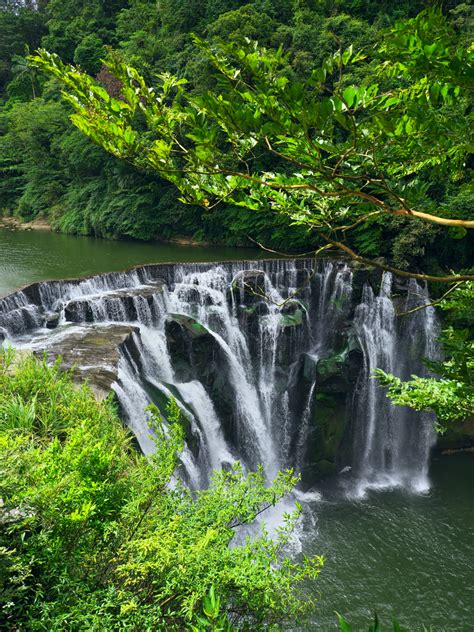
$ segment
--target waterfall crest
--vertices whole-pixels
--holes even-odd
[[[429,417],[391,406],[371,374],[378,367],[404,377],[423,372],[421,359],[436,355],[437,326],[432,307],[398,319],[396,312],[427,302],[426,291],[413,281],[403,287],[388,274],[381,275],[335,260],[302,260],[144,266],[127,272],[105,274],[83,280],[38,283],[0,300],[0,331],[16,345],[42,349],[85,331],[110,332],[115,323],[134,325],[128,344],[122,345],[113,385],[124,416],[145,454],[154,448],[145,407],[152,402],[164,413],[167,399],[175,397],[185,420],[187,444],[182,457],[183,475],[192,487],[206,486],[213,468],[228,467],[238,459],[250,470],[262,464],[269,479],[281,468],[294,467],[303,473],[303,486],[309,489],[322,474],[350,469],[351,487],[360,496],[369,488],[400,486],[420,492],[428,487],[428,458],[434,435]]]

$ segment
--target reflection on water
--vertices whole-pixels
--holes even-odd
[[[96,274],[102,272],[123,270],[139,264],[167,262],[195,262],[269,258],[269,254],[259,249],[249,248],[209,247],[127,241],[115,241],[37,231],[15,231],[0,229],[0,297],[30,283],[43,280],[71,278]]]

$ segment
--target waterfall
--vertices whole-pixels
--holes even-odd
[[[407,379],[412,373],[421,372],[423,368],[418,364],[420,358],[434,356],[437,331],[432,306],[417,312],[399,323],[396,318],[395,305],[392,299],[392,275],[385,272],[377,296],[369,285],[364,286],[361,304],[357,307],[354,320],[356,335],[363,350],[364,365],[358,380],[355,397],[354,416],[356,430],[354,444],[354,468],[356,476],[356,495],[363,496],[367,489],[399,486],[421,491],[428,489],[427,466],[429,451],[434,441],[435,435],[429,415],[419,415],[408,409],[392,406],[376,380],[371,377],[377,367]],[[416,282],[411,281],[403,312],[416,304],[425,303],[426,293]]]
[[[421,359],[436,356],[437,324],[432,307],[398,318],[395,311],[406,311],[427,301],[426,290],[412,281],[395,296],[392,292],[394,281],[389,273],[378,277],[342,261],[301,259],[211,264],[155,265],[138,267],[128,272],[103,274],[88,279],[37,283],[0,300],[0,332],[16,345],[48,350],[48,344],[93,328],[106,339],[117,324],[133,325],[129,343],[121,345],[113,386],[124,417],[145,454],[155,449],[148,407],[153,402],[166,417],[166,402],[173,396],[182,411],[187,443],[181,459],[183,476],[194,489],[207,485],[212,471],[240,460],[245,468],[254,469],[261,463],[269,480],[280,468],[293,467],[307,475],[306,489],[316,484],[322,463],[336,471],[351,465],[352,491],[361,496],[368,489],[395,485],[422,492],[428,485],[428,456],[434,438],[429,417],[393,407],[371,375],[377,367],[404,377],[423,371]]]
[[[304,461],[306,453],[306,447],[305,443],[307,437],[311,414],[311,410],[313,403],[313,399],[316,387],[316,381],[314,381],[311,386],[308,395],[307,400],[301,419],[301,424],[299,432],[299,436],[296,447],[296,456],[295,461],[296,467],[296,471],[301,472],[304,466]]]

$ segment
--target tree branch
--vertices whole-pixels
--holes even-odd
[[[367,259],[361,256],[344,244],[331,238],[328,234],[320,234],[326,241],[347,254],[353,259],[368,266],[375,267],[391,273],[397,276],[407,278],[413,278],[418,280],[435,282],[450,283],[462,281],[474,281],[474,275],[460,275],[438,276],[417,273],[407,272],[400,269]]]
[[[443,301],[448,295],[464,283],[464,281],[460,281],[456,283],[446,292],[438,299],[424,304],[416,307],[410,310],[403,312],[396,313],[396,316],[402,316],[409,315],[418,311],[429,307],[433,307],[437,305]]]
[[[409,216],[418,218],[430,222],[446,226],[460,226],[466,228],[474,228],[474,220],[465,220],[445,218],[422,212],[411,209],[402,208],[397,210],[388,210],[391,214],[396,215]]]

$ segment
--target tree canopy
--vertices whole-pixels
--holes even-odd
[[[78,129],[108,152],[145,171],[152,171],[176,186],[183,202],[218,211],[223,203],[258,213],[264,209],[315,235],[316,251],[335,249],[359,261],[404,276],[432,282],[456,283],[449,301],[438,304],[452,308],[460,296],[472,300],[473,272],[444,270],[436,274],[398,268],[388,262],[370,259],[356,251],[362,237],[368,244],[392,218],[402,218],[417,231],[425,225],[448,230],[453,238],[464,238],[474,227],[471,207],[445,205],[433,189],[435,182],[472,190],[472,173],[469,162],[472,152],[473,113],[471,106],[474,84],[472,44],[462,38],[439,8],[431,8],[408,20],[399,21],[387,31],[384,40],[373,50],[339,49],[302,78],[296,77],[282,46],[274,50],[247,39],[244,43],[194,38],[194,42],[212,69],[211,86],[197,91],[185,78],[163,72],[153,86],[117,52],[110,52],[105,65],[120,87],[115,95],[95,79],[44,50],[32,58],[33,65],[61,82],[63,96],[73,109],[71,119]],[[436,411],[438,428],[473,413],[472,382],[472,335],[468,329],[447,328],[443,334],[447,359],[429,366],[443,379],[417,378],[404,384],[393,375],[377,374],[395,403]]]
[[[0,212],[29,220],[44,215],[56,230],[107,237],[164,238],[182,234],[199,241],[249,246],[249,237],[271,248],[303,252],[322,245],[315,231],[300,223],[295,224],[286,213],[275,213],[268,204],[256,210],[234,205],[225,199],[219,206],[183,205],[174,186],[151,170],[141,171],[94,146],[69,125],[62,125],[71,107],[58,99],[58,84],[25,64],[25,56],[40,45],[95,77],[116,97],[118,82],[100,62],[110,45],[155,88],[159,82],[157,77],[165,71],[187,80],[186,92],[196,95],[215,90],[217,73],[204,50],[192,43],[191,32],[210,42],[232,42],[238,48],[246,47],[245,38],[257,41],[270,51],[285,48],[284,75],[292,82],[306,83],[310,75],[339,50],[363,51],[367,58],[344,68],[345,84],[359,86],[382,81],[374,75],[374,61],[394,22],[415,17],[419,11],[432,4],[424,0],[391,2],[360,1],[226,0],[203,2],[136,0],[105,2],[23,2],[0,0],[0,159]],[[365,258],[384,257],[397,267],[443,275],[448,269],[471,266],[472,231],[442,230],[439,225],[388,214],[352,229],[346,243]],[[471,168],[468,162],[460,180],[445,179],[428,170],[424,182],[428,196],[438,207],[454,211],[453,218],[464,216],[472,205]],[[472,8],[459,0],[443,0],[442,10],[456,48],[472,41]],[[48,179],[44,177],[44,163],[34,141],[18,143],[17,136],[33,139],[32,131],[41,125],[42,151],[50,166]],[[263,164],[257,165],[257,170],[279,171],[279,157],[270,154]],[[396,75],[382,89],[400,85]],[[457,117],[457,109],[447,104],[444,111]],[[329,88],[338,74],[336,70],[328,81]],[[55,116],[51,116],[51,101],[55,107]]]
[[[34,57],[32,63],[63,83],[63,95],[73,108],[72,122],[102,148],[142,169],[152,170],[179,188],[183,201],[212,208],[223,202],[258,212],[261,207],[289,217],[291,222],[317,234],[319,241],[365,261],[352,249],[350,232],[361,226],[379,226],[394,216],[447,227],[460,238],[474,227],[474,221],[463,208],[446,207],[432,195],[433,181],[461,183],[472,146],[473,113],[469,106],[473,88],[473,49],[461,41],[439,9],[431,9],[408,21],[399,22],[387,32],[386,40],[369,56],[352,48],[337,51],[300,81],[292,76],[284,48],[270,49],[249,41],[244,46],[234,43],[211,43],[195,37],[195,43],[214,69],[213,88],[198,92],[188,88],[188,80],[164,73],[152,88],[140,73],[112,52],[106,62],[109,71],[121,82],[120,94],[114,97],[99,82],[44,50]],[[403,275],[433,281],[474,280],[474,274],[421,274],[374,263]],[[360,66],[370,65],[362,81],[355,82]]]

